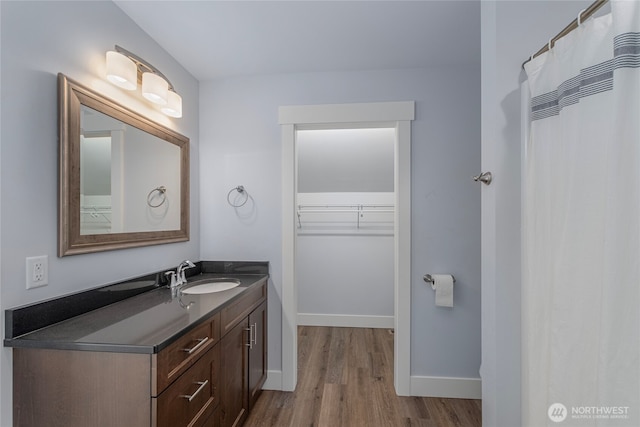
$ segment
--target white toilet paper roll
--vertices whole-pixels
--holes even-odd
[[[435,298],[435,302],[436,306],[449,307],[453,307],[453,286],[454,280],[452,275],[448,274],[432,274],[433,281],[431,285],[436,293]]]

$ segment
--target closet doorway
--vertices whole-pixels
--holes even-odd
[[[393,159],[393,192],[386,192],[391,201],[385,204],[384,199],[367,200],[359,204],[383,211],[382,205],[392,205],[393,227],[393,315],[392,319],[394,331],[394,382],[397,395],[410,395],[410,292],[411,218],[410,214],[411,164],[410,150],[411,142],[411,122],[414,118],[414,101],[358,104],[345,104],[279,107],[279,118],[282,134],[282,189],[283,199],[282,222],[282,390],[289,391],[295,390],[297,374],[298,287],[296,269],[296,257],[297,235],[302,219],[299,215],[300,205],[322,204],[312,199],[313,203],[306,203],[298,198],[298,132],[343,129],[386,129],[394,134]],[[367,212],[367,218],[357,215],[370,227],[376,227],[376,222],[382,223],[386,212]],[[321,212],[308,212],[300,214],[312,219],[328,214]],[[336,201],[325,205],[343,205],[351,203]],[[340,222],[344,217],[333,214],[334,222]]]
[[[298,326],[317,326],[394,328],[394,297],[393,288],[394,258],[394,149],[396,142],[395,128],[386,127],[367,127],[353,127],[326,129],[297,129],[295,145],[297,158],[296,205],[296,284],[298,291]]]

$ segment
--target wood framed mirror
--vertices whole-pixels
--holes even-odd
[[[58,256],[62,256],[183,241],[189,241],[189,139],[130,110],[59,73],[58,78],[59,112],[59,133]]]

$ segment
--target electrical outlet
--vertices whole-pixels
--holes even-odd
[[[48,258],[47,254],[42,256],[32,257],[26,257],[26,288],[29,289],[40,287],[48,284]]]

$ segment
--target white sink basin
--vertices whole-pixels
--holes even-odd
[[[235,288],[241,284],[240,280],[226,278],[224,279],[212,279],[199,282],[189,285],[180,291],[184,294],[204,294],[211,293],[220,292]]]

